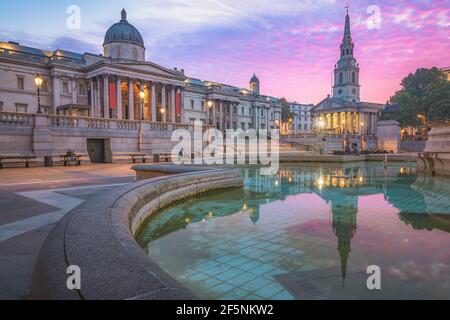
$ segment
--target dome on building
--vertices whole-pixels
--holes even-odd
[[[118,42],[134,44],[139,46],[144,47],[144,42],[142,37],[139,31],[132,25],[127,21],[127,15],[125,10],[123,9],[121,13],[121,20],[117,23],[110,27],[106,33],[104,41],[104,45],[112,43],[116,43]]]
[[[260,83],[259,79],[256,77],[256,74],[254,74],[250,81],[250,83]]]

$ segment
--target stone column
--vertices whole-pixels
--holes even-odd
[[[171,92],[171,105],[170,109],[171,122],[174,123],[176,122],[176,92],[175,87],[172,87]]]
[[[157,120],[156,102],[156,85],[153,81],[152,83],[151,88],[151,121],[156,122]]]
[[[105,76],[104,77],[104,81],[103,85],[104,89],[104,94],[103,113],[103,117],[106,118],[110,118],[109,101],[109,76],[107,75]]]
[[[99,118],[100,117],[101,117],[100,113],[101,105],[101,84],[100,79],[98,76],[96,79],[96,94],[95,117]]]
[[[53,75],[52,81],[53,91],[52,89],[53,97],[53,113],[57,114],[56,113],[56,109],[60,106],[60,82],[59,75],[55,74],[56,75]]]
[[[354,134],[354,125],[353,112],[350,112],[349,115],[349,124],[350,126],[349,125],[350,134]]]
[[[142,100],[139,96],[139,104],[138,111],[139,109],[138,115],[138,119],[141,120],[145,120],[145,98],[143,99]],[[139,83],[139,92],[140,92],[144,89],[144,85],[142,79]]]
[[[165,84],[162,84],[161,87],[162,99],[161,108],[165,110],[164,114],[161,115],[161,120],[162,122],[166,122],[167,111],[166,104],[166,91]]]
[[[133,120],[135,119],[134,114],[134,84],[133,79],[130,78],[128,81],[128,105],[129,120]]]
[[[346,134],[348,134],[348,127],[349,129],[348,122],[348,113],[346,112],[344,112],[345,117],[345,121],[344,132]]]
[[[217,101],[213,101],[213,105],[212,109],[213,115],[213,127],[216,127],[217,125],[217,103],[218,105]]]
[[[183,95],[183,90],[182,88],[178,88],[176,92],[176,93],[180,95],[180,113],[178,114],[180,115],[176,114],[176,118],[177,122],[182,123],[183,123],[183,102],[184,98]],[[178,117],[179,116],[179,119]]]
[[[230,111],[229,115],[230,121],[230,127],[231,129],[235,129],[234,124],[234,103],[232,102],[230,102]]]
[[[94,117],[95,99],[94,90],[94,82],[92,78],[87,80],[89,81],[88,82],[90,90],[90,106],[89,115],[90,117]]]
[[[120,77],[117,77],[117,89],[116,87],[117,93],[117,119],[121,120],[122,118],[123,120],[123,116],[122,99],[122,95],[121,84],[122,82]]]
[[[78,86],[77,85],[78,79],[77,77],[73,77],[71,78],[72,86],[72,104],[77,104],[77,90]]]
[[[337,113],[337,121],[338,133],[341,133],[342,132],[341,123],[341,113],[339,113],[341,112]]]
[[[361,113],[360,116],[361,114],[361,119],[360,123],[361,121],[364,125],[361,128],[361,134],[366,134],[367,130],[367,118],[365,113]]]
[[[372,114],[372,134],[376,135],[377,131],[376,123],[377,121],[377,116],[376,114]]]
[[[224,128],[225,130],[224,125],[224,113],[223,102],[221,101],[219,101],[219,110],[220,124],[220,128],[223,132]]]
[[[237,103],[235,104],[236,110],[236,129],[244,129],[246,128],[241,128],[240,117],[241,114],[240,113],[241,109],[239,105],[239,103]]]

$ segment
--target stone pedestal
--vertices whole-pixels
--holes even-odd
[[[51,131],[48,124],[48,117],[44,115],[40,115],[36,114],[34,117],[34,124],[32,138],[32,147],[34,155],[38,161],[43,161],[44,157],[52,155],[52,146]]]
[[[378,150],[385,150],[392,153],[398,153],[400,150],[400,130],[399,123],[394,120],[389,120],[385,121],[379,121],[377,124],[376,134],[378,143]]]
[[[450,120],[436,122],[431,124],[432,128],[428,136],[425,149],[423,153],[419,153],[417,163],[418,169],[421,173],[433,175],[450,176]]]

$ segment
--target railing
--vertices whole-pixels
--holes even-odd
[[[0,112],[0,124],[3,125],[25,126],[33,126],[34,122],[34,118],[33,114],[21,113]]]
[[[67,128],[77,128],[79,127],[80,119],[76,117],[63,116],[55,115],[49,115],[47,116],[49,120],[48,124],[50,127]]]
[[[126,131],[137,131],[141,129],[156,132],[172,132],[173,130],[180,129],[193,130],[194,124],[140,121],[112,119],[84,117],[78,117],[58,115],[22,113],[0,112],[0,125],[17,126],[33,126],[37,118],[41,119],[40,123],[46,123],[49,128],[85,129],[115,130]],[[203,127],[204,131],[212,127],[205,124]]]

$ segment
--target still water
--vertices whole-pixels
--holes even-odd
[[[277,176],[261,176],[258,169],[242,169],[246,187],[212,192],[177,203],[161,211],[151,219],[138,237],[138,241],[152,259],[172,276],[202,299],[450,299],[450,180],[417,176],[415,167],[404,163],[390,164],[386,171],[381,163],[356,163],[341,165],[318,165],[308,164],[283,166]],[[381,290],[368,290],[367,285],[367,268],[372,265],[379,266],[381,271]]]

